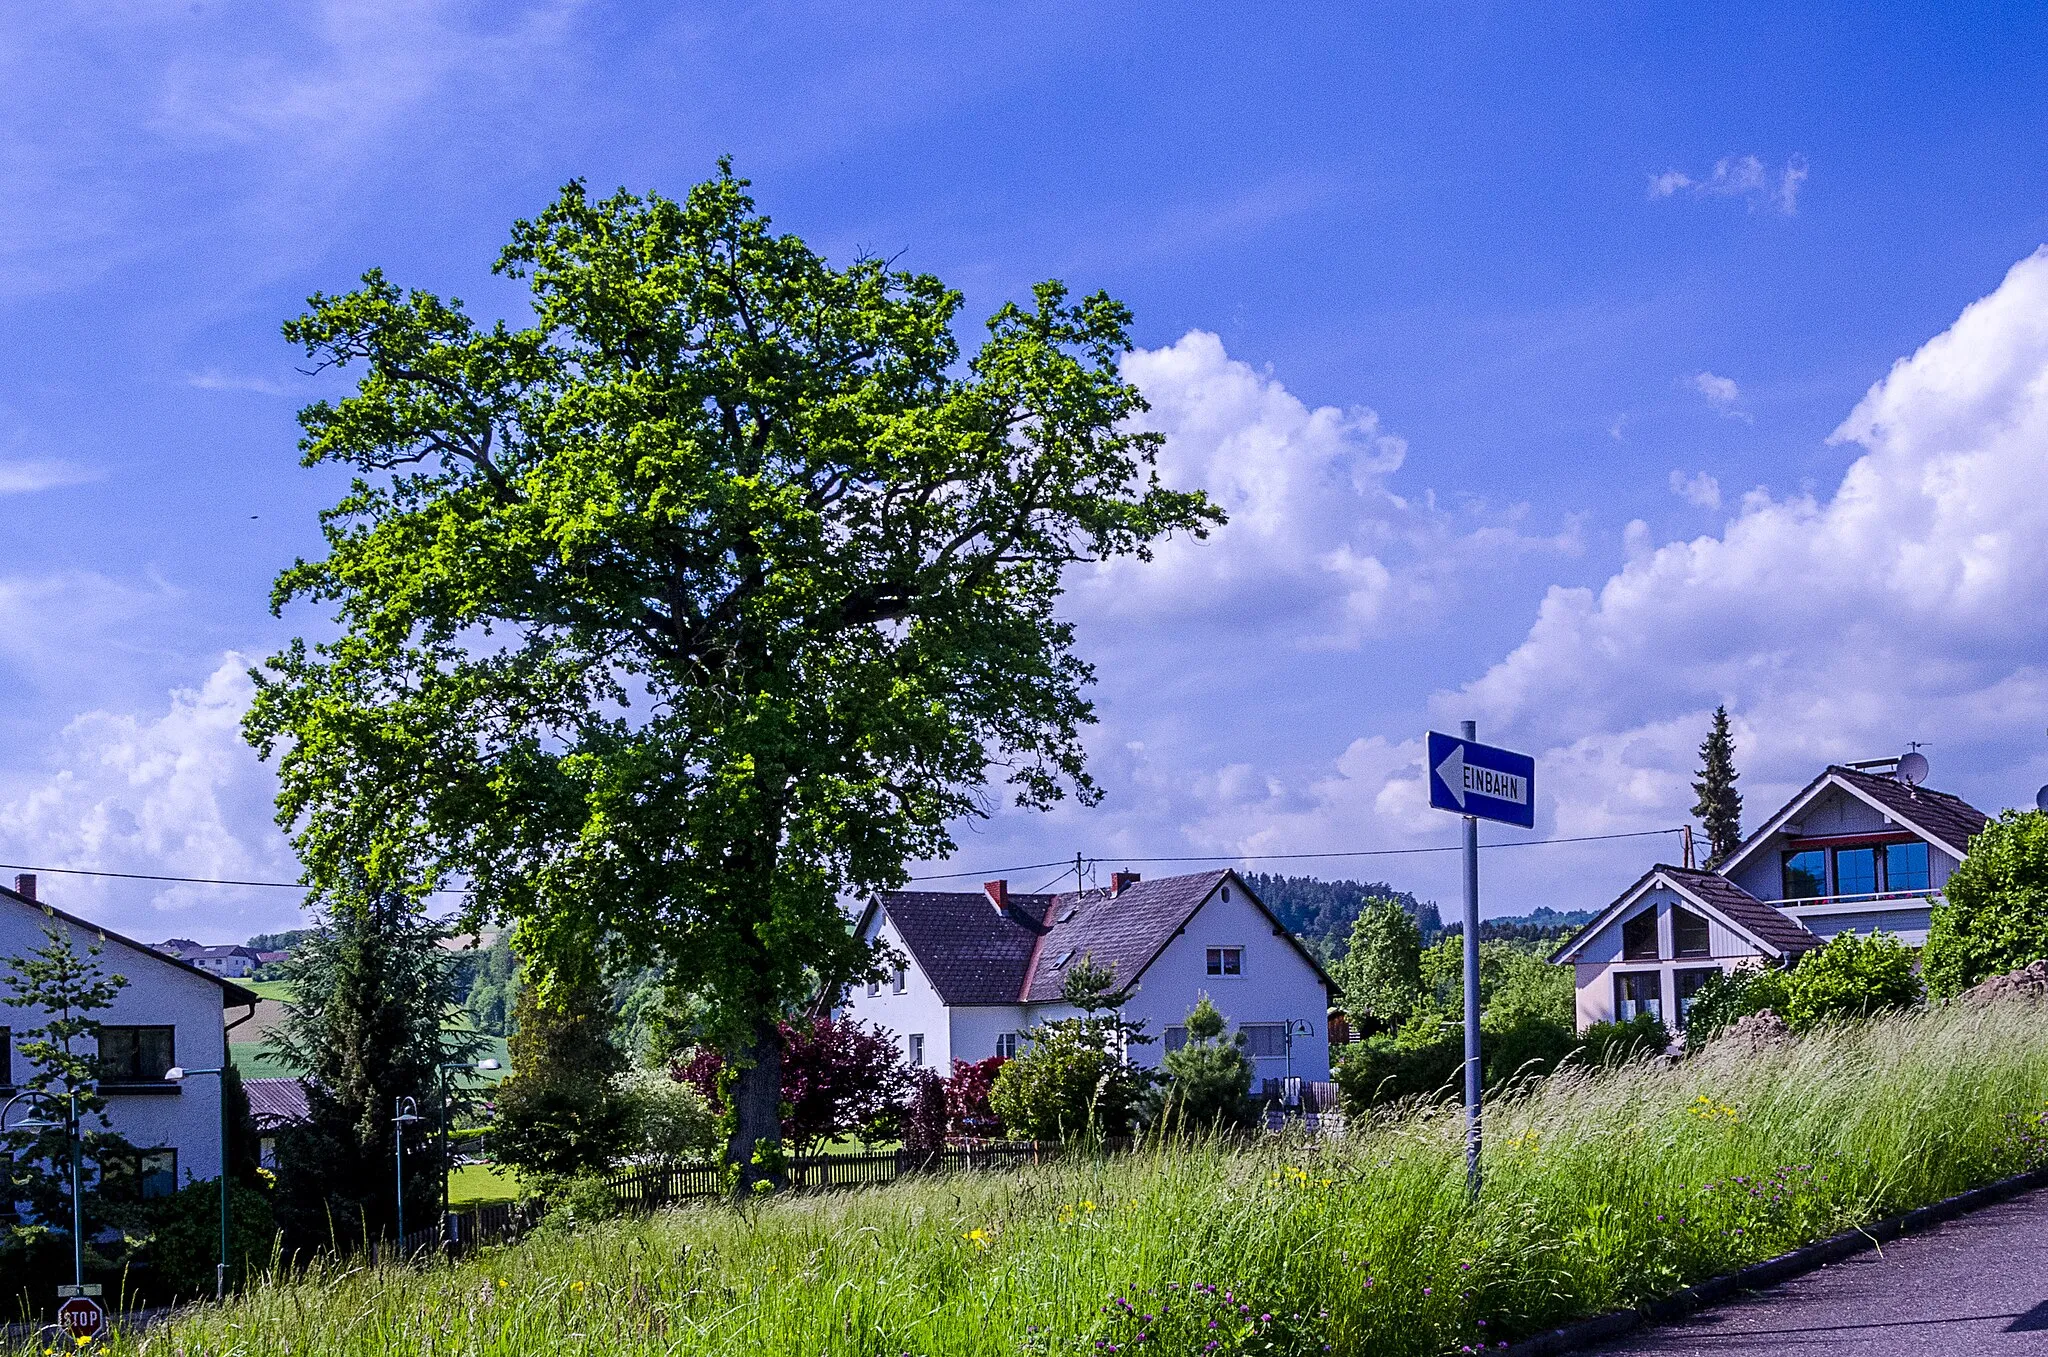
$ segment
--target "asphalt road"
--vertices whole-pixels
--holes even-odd
[[[1831,1357],[1949,1357],[1956,1354],[2048,1354],[2048,1189],[2042,1189],[1791,1280],[1583,1352],[1608,1357],[1759,1357],[1765,1354],[1827,1354]]]

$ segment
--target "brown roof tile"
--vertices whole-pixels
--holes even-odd
[[[1955,795],[1915,786],[1896,778],[1833,765],[1826,771],[1868,796],[1901,820],[1908,821],[1931,834],[1958,857],[1966,853],[1971,839],[1989,824],[1989,817]]]

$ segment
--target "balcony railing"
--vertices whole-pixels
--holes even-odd
[[[1781,899],[1763,902],[1789,912],[1817,909],[1826,912],[1874,912],[1888,908],[1913,907],[1923,903],[1930,908],[1942,902],[1943,894],[1940,890],[1910,890]]]

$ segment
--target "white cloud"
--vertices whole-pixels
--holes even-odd
[[[1682,471],[1674,469],[1670,474],[1669,481],[1671,491],[1697,507],[1710,510],[1720,509],[1722,501],[1721,490],[1717,479],[1704,471],[1688,476]]]
[[[1648,198],[1667,199],[1683,194],[1694,197],[1742,198],[1747,202],[1751,211],[1768,206],[1787,216],[1796,214],[1797,197],[1810,169],[1803,155],[1792,155],[1774,176],[1759,157],[1749,154],[1723,156],[1705,177],[1697,177],[1675,169],[1648,176]]]
[[[199,373],[189,374],[186,379],[188,385],[198,389],[220,391],[245,391],[267,395],[283,395],[285,390],[283,385],[271,379],[253,376],[240,376],[226,373],[216,368]]]
[[[0,459],[0,495],[22,494],[86,483],[100,478],[100,473],[94,469],[59,459]]]
[[[1688,384],[1726,417],[1752,422],[1754,417],[1740,407],[1742,394],[1735,380],[1702,370],[1688,380]]]
[[[253,693],[245,657],[230,652],[197,688],[174,690],[163,710],[149,714],[92,709],[71,720],[46,752],[41,770],[19,769],[0,780],[0,844],[9,860],[31,864],[198,877],[292,881],[298,873],[289,848],[270,820],[275,779],[241,740],[239,724]],[[240,889],[53,875],[39,885],[46,899],[149,942],[171,933],[234,941],[265,925],[291,922],[299,896],[294,891]]]
[[[1367,408],[1309,407],[1274,378],[1228,356],[1217,335],[1194,330],[1172,346],[1127,354],[1123,370],[1153,406],[1145,422],[1168,436],[1159,467],[1166,484],[1206,489],[1231,518],[1207,543],[1178,538],[1160,546],[1152,563],[1117,562],[1080,574],[1072,581],[1074,606],[1085,615],[1123,619],[1209,619],[1243,627],[1279,628],[1292,646],[1347,648],[1417,614],[1455,592],[1463,571],[1529,553],[1573,552],[1580,548],[1575,523],[1547,536],[1524,533],[1520,508],[1495,509],[1479,503],[1448,510],[1429,496],[1406,498],[1388,485],[1407,459],[1408,445]]]

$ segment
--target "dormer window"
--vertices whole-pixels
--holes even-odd
[[[1657,929],[1657,914],[1655,908],[1647,908],[1623,923],[1623,955],[1625,960],[1657,960],[1659,955]]]

